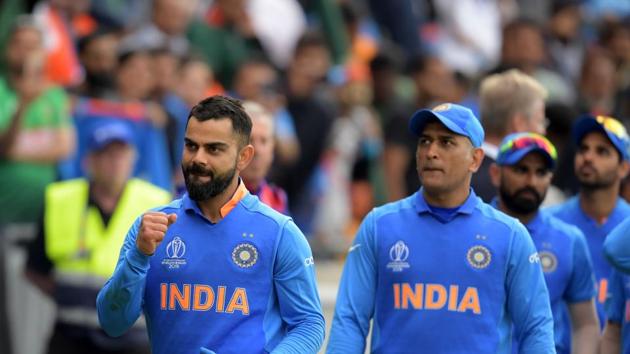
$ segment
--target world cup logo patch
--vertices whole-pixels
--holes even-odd
[[[163,258],[161,264],[167,268],[171,270],[178,269],[186,265],[188,263],[184,257],[186,253],[186,245],[184,241],[179,236],[175,236],[167,245],[165,251],[167,257]]]
[[[539,255],[540,263],[542,267],[544,273],[549,273],[554,272],[557,268],[558,264],[557,257],[552,252],[546,251],[541,251],[543,252],[539,252]]]
[[[485,246],[477,245],[470,248],[467,253],[467,260],[470,265],[476,269],[483,269],[487,267],[490,263],[492,257],[490,252]]]
[[[248,268],[253,266],[257,262],[258,256],[258,252],[257,248],[253,245],[249,243],[241,243],[234,248],[232,252],[232,259],[234,263],[238,266],[242,268]]]

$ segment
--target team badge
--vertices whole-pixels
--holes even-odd
[[[490,263],[492,257],[490,252],[485,246],[477,245],[470,248],[467,253],[467,259],[469,264],[474,268],[479,269],[483,269],[487,267]]]
[[[232,252],[232,259],[234,263],[238,266],[242,268],[248,268],[252,266],[257,262],[258,258],[258,251],[256,247],[252,244],[248,243],[241,243],[234,248]]]
[[[409,249],[404,242],[399,240],[390,248],[389,255],[391,261],[387,264],[387,268],[391,269],[395,272],[400,272],[405,269],[410,267],[406,261],[409,255]]]
[[[451,108],[451,105],[447,103],[443,103],[445,104],[441,104],[433,108],[432,111],[437,112],[445,111]]]
[[[557,258],[552,252],[546,251],[541,251],[543,252],[539,252],[539,255],[540,263],[542,267],[544,273],[549,273],[554,272],[557,268],[558,263]]]
[[[183,266],[187,263],[184,257],[186,250],[186,244],[179,236],[175,236],[166,246],[166,257],[162,260],[161,264],[169,269],[178,269]]]

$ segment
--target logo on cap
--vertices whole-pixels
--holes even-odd
[[[450,109],[451,107],[452,106],[448,103],[443,103],[433,108],[432,111],[437,112],[445,111]]]

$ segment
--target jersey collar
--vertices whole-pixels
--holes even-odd
[[[239,177],[239,184],[235,192],[230,200],[220,208],[220,214],[222,218],[225,218],[238,204],[242,199],[246,197],[249,193],[241,179]],[[203,214],[195,201],[191,200],[187,192],[186,192],[182,198],[183,200],[183,206],[186,211],[191,210],[200,215],[204,215]]]
[[[457,214],[471,214],[479,202],[477,197],[472,188],[470,188],[470,192],[468,197],[464,203],[458,208]],[[416,211],[420,214],[425,213],[429,213],[435,215],[426,201],[423,194],[423,188],[422,186],[416,194]]]

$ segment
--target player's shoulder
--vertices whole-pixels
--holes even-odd
[[[582,231],[578,227],[563,220],[546,210],[541,210],[540,215],[545,225],[546,230],[551,231],[558,235],[566,238],[573,242],[577,239],[584,238]]]
[[[503,228],[524,230],[524,227],[519,220],[504,213],[491,205],[486,203],[479,199],[479,200],[472,215],[476,223],[484,225],[490,228],[494,227]]]
[[[260,201],[259,198],[252,194],[248,194],[240,201],[246,211],[252,215],[252,216],[275,224],[279,227],[281,227],[291,220],[289,216],[282,214],[266,204]]]
[[[562,220],[565,220],[576,214],[579,208],[579,200],[577,194],[562,203],[541,209]]]
[[[163,212],[168,214],[171,213],[175,213],[182,208],[183,204],[183,202],[182,197],[178,199],[172,200],[170,203],[159,206],[151,209],[151,211]]]
[[[417,192],[405,198],[395,201],[387,203],[377,207],[373,208],[368,215],[370,217],[376,220],[380,220],[387,216],[392,214],[396,214],[400,213],[404,211],[409,211],[415,209],[415,201],[417,197]]]

